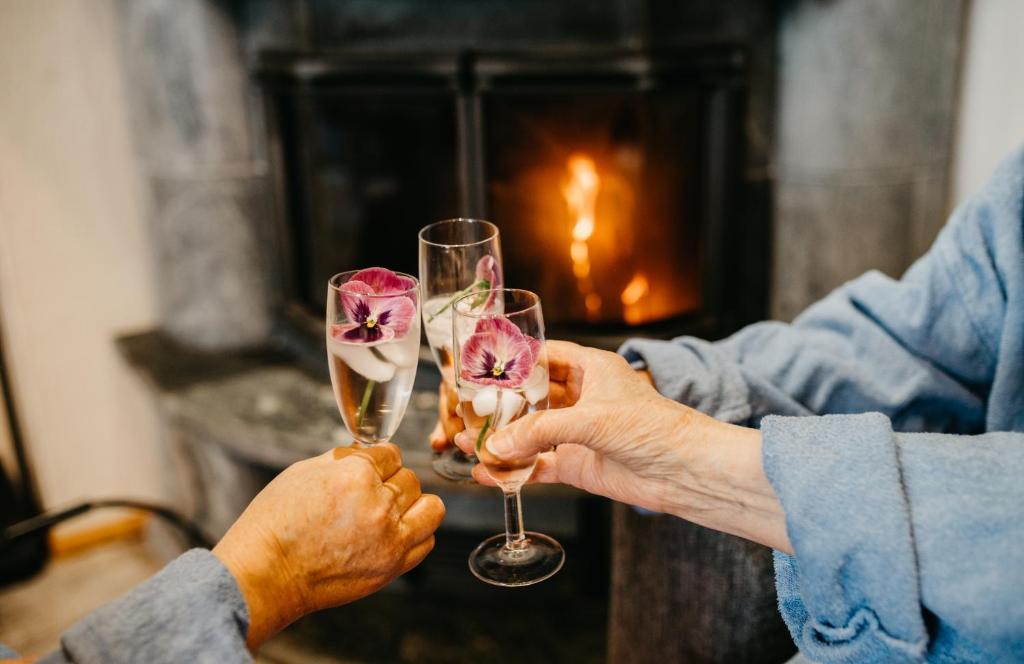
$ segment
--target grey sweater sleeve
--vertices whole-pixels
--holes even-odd
[[[152,664],[185,662],[227,664],[253,662],[245,644],[248,625],[247,607],[235,580],[221,562],[207,550],[194,549],[185,553],[157,574],[124,596],[94,611],[63,634],[60,650],[41,659],[39,664],[133,663],[144,662]]]

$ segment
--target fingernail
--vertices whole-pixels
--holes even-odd
[[[515,448],[512,438],[506,434],[498,433],[490,437],[485,443],[489,451],[493,454],[500,457],[506,456],[512,453]]]

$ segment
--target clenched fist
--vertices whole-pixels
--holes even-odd
[[[419,482],[412,471],[402,468],[399,449],[390,443],[367,448],[341,448],[291,465],[260,492],[212,551],[235,577],[248,606],[251,620],[246,643],[252,648],[306,613],[351,602],[374,592],[419,563],[434,547],[434,534],[446,511],[438,496],[421,494]]]

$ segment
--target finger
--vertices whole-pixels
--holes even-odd
[[[402,466],[401,454],[397,446],[391,443],[382,443],[368,447],[353,447],[348,454],[343,454],[336,449],[334,454],[335,458],[357,458],[364,459],[372,465],[381,479],[386,480],[397,472]]]
[[[558,451],[553,451],[544,453],[538,456],[537,463],[529,481],[535,483],[559,483],[558,464]]]
[[[496,432],[483,443],[492,454],[506,460],[523,459],[548,450],[558,444],[567,443],[603,447],[603,440],[594,437],[590,434],[595,428],[592,418],[596,416],[577,405],[566,408],[539,411],[527,415]]]
[[[474,480],[478,483],[485,486],[496,486],[496,483],[487,472],[484,466],[481,462],[473,467],[471,472]]]
[[[432,535],[425,540],[417,544],[408,551],[405,555],[402,566],[402,574],[417,566],[432,550],[435,545],[435,537]]]
[[[578,391],[574,389],[569,389],[565,383],[551,381],[549,384],[548,403],[548,408],[561,408],[571,406],[575,404],[579,396]]]
[[[463,431],[459,433],[454,437],[453,441],[458,448],[468,455],[473,455],[476,453],[475,446],[476,438],[479,432],[475,430],[473,431]]]
[[[570,342],[555,340],[549,340],[545,345],[547,352],[549,367],[549,375],[552,381],[565,382],[573,375],[580,371],[585,360],[586,350],[583,346]]]
[[[390,477],[382,486],[386,489],[392,491],[395,495],[395,504],[399,514],[404,514],[416,501],[421,495],[421,487],[418,478],[414,472],[404,467]]]
[[[453,440],[456,435],[465,428],[463,420],[461,416],[453,416],[447,413],[441,420],[441,421],[447,441]]]
[[[445,515],[445,506],[438,496],[431,494],[424,494],[419,497],[403,515],[401,521],[409,542],[419,542],[428,538],[439,526]]]
[[[531,483],[559,483],[557,460],[557,453],[553,451],[539,455],[537,463],[529,481]],[[481,485],[490,486],[496,486],[496,483],[487,472],[484,464],[478,464],[472,468],[472,474],[475,481]]]
[[[436,452],[442,451],[448,447],[450,443],[443,424],[440,419],[435,425],[428,438],[432,449]]]
[[[460,399],[458,391],[453,387],[445,383],[442,387],[443,402],[449,415],[454,415],[456,407],[459,403]]]

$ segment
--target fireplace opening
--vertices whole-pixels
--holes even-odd
[[[263,53],[259,74],[266,95],[278,193],[288,297],[314,318],[322,315],[324,282],[334,272],[375,264],[416,272],[415,231],[434,220],[459,216],[488,218],[500,227],[509,283],[540,293],[551,333],[609,347],[630,334],[721,334],[761,313],[743,308],[748,300],[729,293],[745,276],[734,257],[757,253],[760,234],[737,231],[744,222],[738,201],[748,196],[740,167],[744,152],[743,115],[746,60],[742,49],[709,46],[657,53],[592,51],[480,54]]]

